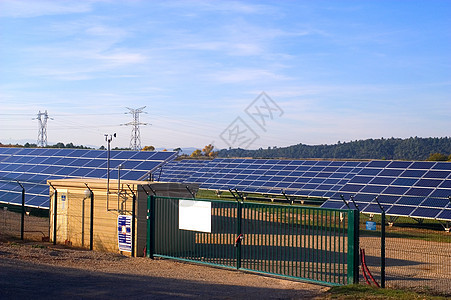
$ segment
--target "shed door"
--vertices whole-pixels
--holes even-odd
[[[57,240],[59,241],[63,241],[67,240],[68,224],[67,225],[68,219],[67,221],[68,201],[68,193],[66,189],[62,190],[58,189],[57,208]]]

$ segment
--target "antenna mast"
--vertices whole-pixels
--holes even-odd
[[[130,144],[130,148],[133,150],[140,150],[141,148],[140,131],[140,125],[147,125],[147,123],[143,123],[139,121],[139,114],[142,113],[147,113],[142,110],[146,107],[146,106],[135,109],[131,109],[133,108],[125,107],[130,111],[125,114],[132,114],[133,116],[133,121],[129,122],[123,125],[132,126],[132,130]]]

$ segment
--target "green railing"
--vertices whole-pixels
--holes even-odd
[[[211,229],[207,232],[179,229],[179,198],[172,198],[148,196],[148,257],[157,256],[192,261],[230,268],[234,268],[334,285],[338,285],[358,282],[358,240],[358,212],[354,210],[338,210],[296,206],[292,206],[226,201],[194,199],[197,201],[211,203]]]

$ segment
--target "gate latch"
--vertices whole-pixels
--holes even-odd
[[[243,234],[239,234],[235,241],[235,245],[233,246],[237,247],[240,243],[241,245],[241,242],[244,238]]]

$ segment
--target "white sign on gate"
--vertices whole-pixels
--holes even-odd
[[[179,200],[179,229],[195,231],[206,232],[211,233],[211,202],[207,201],[183,200]]]

